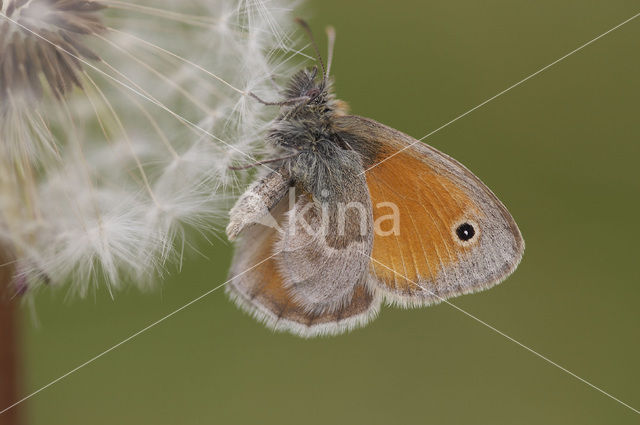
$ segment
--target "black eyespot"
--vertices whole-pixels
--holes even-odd
[[[456,229],[456,233],[458,237],[461,241],[467,241],[473,238],[475,234],[476,233],[474,228],[471,224],[467,223],[463,223]]]

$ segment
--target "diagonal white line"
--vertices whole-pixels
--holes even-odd
[[[452,124],[457,121],[511,90],[548,69],[558,63],[595,42],[601,38],[614,31],[640,16],[640,12],[631,17],[605,32],[594,38],[568,53],[542,68],[479,104],[439,127],[412,143],[406,146],[360,173],[361,174],[365,173],[402,152]]]
[[[241,154],[255,162],[258,162],[255,158],[223,140],[212,133],[168,108],[168,107],[143,93],[130,85],[116,78],[97,67],[86,60],[76,55],[63,47],[58,45],[15,20],[0,12],[0,17],[4,18],[9,21],[68,55],[81,62],[88,67],[125,88],[167,112],[179,120],[187,124],[197,130]],[[259,164],[273,172],[277,171],[263,164]]]
[[[206,292],[175,310],[170,313],[131,335],[123,340],[107,349],[71,370],[57,378],[9,406],[0,411],[0,415],[6,412],[62,380],[86,366],[90,364],[116,349],[140,335],[168,319],[214,292],[229,283],[232,279],[230,279]],[[238,274],[234,277],[239,277],[257,267],[280,253],[281,252],[277,252],[272,255],[264,259],[258,263]]]
[[[631,410],[637,414],[640,414],[640,411],[583,378],[522,343],[479,318],[436,294],[432,291],[411,280],[370,256],[370,259],[376,263],[382,266],[411,283],[455,309],[507,339],[554,366],[608,397]]]

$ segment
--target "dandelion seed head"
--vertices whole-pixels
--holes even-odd
[[[182,3],[168,0],[115,1],[57,0],[0,0],[0,243],[11,250],[15,260],[15,291],[31,293],[48,286],[66,286],[70,294],[83,296],[102,286],[113,293],[129,284],[146,290],[166,274],[172,264],[181,264],[186,249],[216,236],[226,220],[226,211],[251,172],[234,172],[228,167],[255,162],[271,151],[264,143],[265,132],[278,112],[248,97],[249,92],[259,93],[262,98],[278,100],[282,83],[292,74],[296,56],[290,36],[293,24],[289,0],[186,0]]]

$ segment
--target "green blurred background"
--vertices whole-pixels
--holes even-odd
[[[447,305],[415,310],[384,308],[379,318],[367,327],[344,336],[311,340],[271,332],[234,307],[219,290],[32,398],[27,405],[32,424],[341,424],[565,424],[638,423],[638,415]],[[528,244],[524,259],[516,273],[503,284],[487,292],[455,299],[455,304],[637,408],[640,407],[639,274],[640,156],[640,17],[427,139],[428,143],[460,160],[485,181],[511,210]],[[308,18],[318,35],[328,23],[337,27],[338,39],[333,71],[338,95],[351,104],[354,113],[375,119],[419,138],[640,11],[638,1],[401,1],[327,0],[308,2],[299,13]],[[201,248],[211,261],[193,258],[155,293],[121,292],[113,302],[104,290],[91,299],[66,301],[63,294],[42,293],[36,300],[37,324],[25,308],[27,394],[226,280],[232,246],[222,241]]]

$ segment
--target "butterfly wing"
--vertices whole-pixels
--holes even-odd
[[[230,281],[226,290],[229,295],[238,305],[275,330],[286,330],[301,336],[308,337],[319,335],[342,333],[365,324],[374,318],[379,310],[380,298],[369,289],[370,285],[363,281],[354,281],[347,300],[334,308],[321,311],[311,309],[295,296],[290,283],[286,283],[282,271],[283,255],[279,248],[281,244],[282,233],[275,228],[258,225],[244,229],[239,238],[230,272]],[[283,198],[271,213],[281,228],[287,226],[288,198]],[[363,275],[368,278],[366,271]]]
[[[285,285],[299,302],[312,312],[335,311],[349,301],[356,286],[367,281],[373,238],[373,223],[371,201],[360,156],[355,152],[334,148],[331,153],[325,153],[325,160],[319,161],[316,155],[305,153],[300,154],[293,168],[299,169],[296,202],[288,213],[278,248],[282,253],[279,264]]]
[[[351,208],[346,209],[347,202],[312,200],[305,192],[300,196],[292,209],[288,214],[277,248],[281,253],[277,261],[285,286],[296,300],[310,312],[316,313],[340,309],[350,301],[353,293],[358,284],[364,284],[369,276],[368,269],[373,240],[371,204],[364,176],[359,176],[362,182],[344,186],[349,188]]]
[[[372,202],[375,232],[370,270],[377,287],[389,301],[405,306],[419,306],[441,301],[445,298],[486,289],[502,281],[516,268],[523,254],[524,243],[517,225],[505,207],[481,181],[457,161],[433,148],[402,133],[369,119],[351,116],[337,118],[336,126],[343,139],[361,153],[365,160],[366,176]]]

